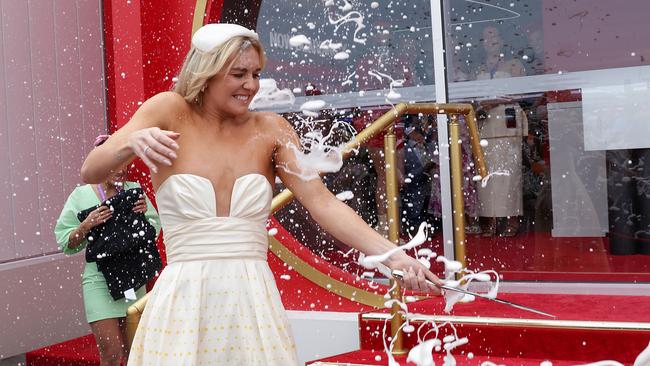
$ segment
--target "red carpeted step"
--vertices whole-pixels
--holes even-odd
[[[96,366],[100,364],[99,355],[95,340],[93,335],[91,334],[85,336],[67,341],[57,344],[32,351],[26,354],[26,366]]]
[[[367,350],[358,350],[332,357],[325,358],[308,362],[307,365],[318,366],[352,365],[356,366],[373,365],[388,365],[387,355],[383,352]],[[454,355],[457,366],[475,366],[480,365],[484,362],[489,361],[499,365],[518,366],[538,366],[548,359],[539,359],[512,357],[503,357],[477,356],[469,357],[466,355]],[[576,360],[552,360],[553,366],[565,366],[576,365]],[[395,360],[403,366],[416,366],[414,363],[406,362],[406,355],[396,356]],[[443,362],[443,354],[436,354],[434,358],[435,365],[441,365]]]
[[[409,312],[416,315],[412,322],[416,329],[426,321],[434,319],[438,325],[449,320],[455,325],[460,338],[467,336],[469,343],[458,348],[453,354],[471,352],[477,356],[494,357],[561,360],[571,360],[586,363],[609,359],[631,364],[639,353],[646,348],[650,339],[650,315],[647,311],[650,306],[650,297],[550,295],[538,294],[501,294],[500,297],[523,305],[527,305],[557,315],[555,320],[484,300],[456,305],[451,315],[443,312],[444,302],[440,299],[431,299],[409,304]],[[360,316],[360,330],[361,348],[365,350],[383,350],[383,327],[389,311],[384,309],[380,312],[367,313]],[[417,344],[417,333],[405,334],[405,346],[409,348]],[[451,327],[447,325],[439,339],[452,333]],[[422,330],[422,334],[432,327],[425,325]]]

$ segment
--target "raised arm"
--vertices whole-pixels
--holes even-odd
[[[300,142],[295,132],[287,121],[277,116],[277,137],[275,157],[276,171],[283,182],[293,193],[296,198],[306,207],[313,219],[329,233],[346,244],[368,255],[381,255],[396,246],[369,227],[351,208],[336,198],[324,185],[320,179],[305,180],[294,173],[301,172],[301,167],[297,160],[294,148],[300,148]],[[427,291],[438,294],[440,290],[426,284],[425,280],[429,279],[435,283],[440,283],[439,279],[419,262],[401,251],[386,259],[383,263],[393,270],[399,269],[404,271],[406,275],[402,284],[409,289]]]
[[[168,130],[174,118],[180,118],[186,103],[178,94],[171,92],[165,92],[156,95],[145,102],[135,113],[129,122],[117,131],[105,142],[90,152],[81,169],[81,177],[85,183],[99,183],[105,181],[111,173],[123,168],[130,163],[137,157],[141,158],[151,171],[157,172],[156,164],[171,165],[171,160],[176,157],[174,151],[178,146],[174,140],[178,138],[180,134]]]

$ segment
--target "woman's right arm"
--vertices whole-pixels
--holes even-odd
[[[146,101],[135,113],[129,122],[117,131],[105,142],[91,151],[83,164],[81,171],[82,180],[87,183],[99,183],[105,181],[112,173],[121,169],[133,161],[136,157],[140,157],[150,170],[157,172],[156,164],[171,165],[171,161],[176,157],[174,150],[179,148],[175,141],[180,134],[168,130],[174,119],[180,119],[187,102],[179,95],[172,92],[165,92],[156,95]]]

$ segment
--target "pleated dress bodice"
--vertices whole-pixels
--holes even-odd
[[[168,177],[160,186],[157,192],[159,214],[164,233],[168,262],[235,258],[266,259],[268,244],[266,225],[272,200],[272,190],[267,178],[260,174],[253,173],[239,177],[234,183],[231,196],[229,216],[217,216],[217,198],[211,181],[204,177],[192,174],[175,174]]]

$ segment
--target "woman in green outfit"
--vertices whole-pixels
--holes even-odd
[[[125,346],[125,327],[124,320],[127,308],[132,304],[123,299],[116,300],[110,295],[104,275],[99,271],[95,262],[86,262],[82,280],[83,295],[86,317],[94,335],[100,352],[101,365],[119,365],[123,356],[127,356],[128,350]],[[102,184],[94,185],[85,185],[75,188],[68,198],[56,223],[55,232],[56,239],[63,252],[69,255],[77,253],[83,250],[87,244],[86,235],[95,227],[110,219],[112,211],[105,205],[101,205],[89,214],[81,223],[77,217],[79,212],[99,204],[118,193],[119,190],[140,187],[139,183],[123,181],[126,171],[119,171]],[[157,212],[146,197],[141,197],[132,208],[135,213],[144,213],[148,221],[155,227],[157,236],[160,228]],[[142,297],[147,291],[142,287],[135,291],[137,299]],[[95,143],[96,147],[105,141],[108,136],[99,136]]]

